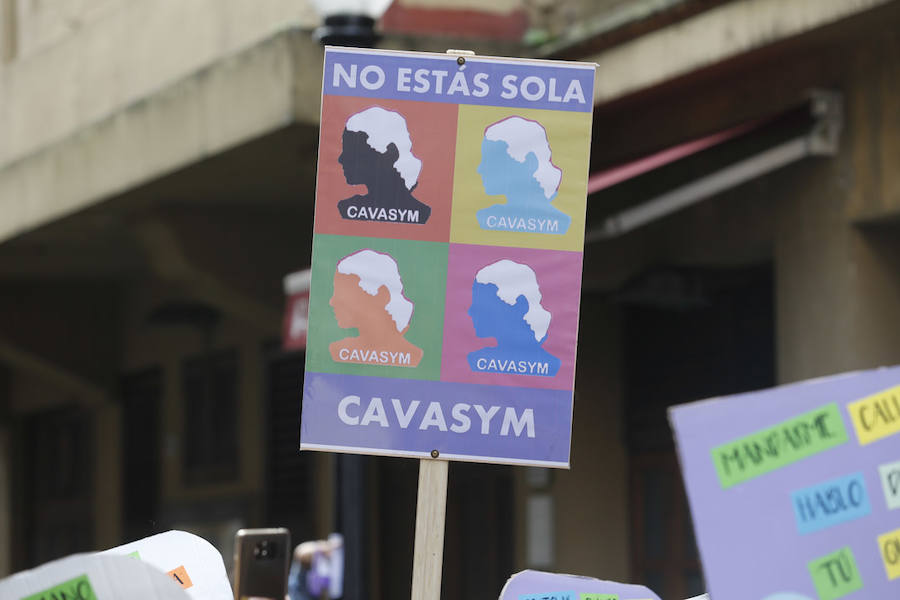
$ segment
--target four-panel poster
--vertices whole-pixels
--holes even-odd
[[[435,449],[442,458],[568,468],[595,65],[464,56],[327,48],[325,58],[308,335],[301,432],[301,449],[417,457],[432,456]]]

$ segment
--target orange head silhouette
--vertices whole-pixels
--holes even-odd
[[[356,328],[360,334],[355,337],[348,337],[330,344],[329,349],[334,361],[395,366],[417,366],[424,352],[403,337],[409,329],[414,305],[403,294],[402,281],[395,261],[390,255],[366,249],[348,256],[338,263],[334,279],[334,292],[330,301],[338,324],[341,328]]]

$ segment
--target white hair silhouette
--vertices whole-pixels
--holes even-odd
[[[534,153],[538,161],[538,167],[533,175],[543,189],[545,197],[549,200],[557,193],[562,177],[562,170],[552,163],[551,150],[545,129],[539,122],[516,116],[512,116],[493,124],[486,129],[484,137],[491,141],[504,141],[507,145],[507,152],[514,160],[523,163],[529,153]]]
[[[524,317],[534,334],[536,341],[540,342],[546,335],[551,319],[551,313],[545,309],[541,304],[542,297],[534,271],[528,266],[507,259],[503,259],[482,268],[476,275],[475,281],[482,284],[494,284],[498,287],[497,296],[507,304],[514,305],[520,296],[524,296],[528,302],[529,308]]]
[[[394,143],[399,152],[399,157],[393,165],[403,179],[407,188],[411,190],[416,183],[421,170],[422,161],[413,155],[411,151],[412,143],[405,118],[399,113],[391,111],[375,106],[362,111],[351,116],[345,126],[346,130],[353,132],[363,132],[367,134],[367,142],[369,146],[380,153],[384,153],[390,143]]]
[[[337,272],[344,274],[351,274],[360,277],[359,286],[368,294],[374,296],[383,285],[387,288],[390,295],[390,299],[385,308],[394,321],[398,332],[402,332],[408,325],[415,305],[403,295],[403,285],[396,262],[390,255],[366,249],[344,257],[337,265]]]

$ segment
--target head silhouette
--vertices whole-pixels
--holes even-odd
[[[545,340],[552,315],[541,304],[541,294],[534,271],[529,266],[504,259],[486,266],[477,272],[473,286],[472,302],[469,311],[477,336],[496,338],[499,346],[507,342],[520,344],[539,345]]]
[[[363,184],[371,186],[377,179],[383,179],[390,174],[395,174],[408,191],[416,186],[423,162],[412,154],[412,143],[405,118],[399,113],[391,111],[375,106],[354,114],[348,119],[343,136],[343,148],[338,161],[342,164],[347,182],[352,185]]]
[[[403,285],[396,262],[389,255],[366,249],[347,256],[338,263],[335,275],[334,292],[330,302],[339,325],[343,328],[359,328],[361,336],[371,330],[388,328],[395,335],[401,335],[408,329],[414,306],[403,294]]]
[[[406,367],[417,367],[422,358],[423,350],[403,337],[408,330],[413,312],[413,303],[403,295],[403,285],[396,262],[390,255],[366,249],[347,256],[338,262],[334,278],[334,292],[330,301],[338,324],[342,328],[357,328],[359,335],[346,337],[329,344],[329,351],[334,361],[361,364]]]
[[[538,201],[549,204],[555,197],[561,181],[562,171],[552,163],[550,146],[545,129],[540,123],[517,116],[513,116],[490,125],[485,131],[482,147],[482,159],[478,169],[486,192],[491,195],[505,195],[510,204]]]

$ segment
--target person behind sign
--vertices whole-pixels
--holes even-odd
[[[368,192],[364,195],[356,195],[338,202],[338,210],[343,218],[353,220],[422,224],[427,223],[432,209],[411,195],[417,184],[423,162],[412,154],[412,143],[405,118],[399,113],[374,106],[353,115],[347,120],[342,140],[342,152],[339,157],[347,183],[351,185],[365,185]]]
[[[333,534],[326,540],[306,541],[297,546],[294,551],[288,578],[288,600],[312,600],[321,598],[326,591],[328,598],[337,597],[331,595],[332,590],[343,590],[342,580],[337,586],[332,580],[336,578],[343,579],[343,556],[340,557],[340,569],[335,568],[334,559],[340,552],[343,545],[343,538],[338,534]],[[321,559],[324,559],[326,569],[322,569]]]
[[[489,195],[504,195],[507,201],[477,211],[477,219],[482,229],[548,234],[565,234],[572,218],[553,206],[562,178],[562,170],[553,164],[550,146],[546,131],[540,123],[517,116],[513,116],[497,122],[486,128],[482,145],[482,158],[477,171],[481,177],[485,192]]]
[[[337,362],[409,367],[418,366],[424,351],[405,339],[414,308],[413,303],[403,295],[403,285],[396,262],[390,255],[366,249],[350,255],[338,262],[334,278],[334,292],[330,302],[338,324],[342,328],[357,328],[359,336],[349,337],[330,343],[329,350],[333,360]]]
[[[541,347],[546,339],[552,316],[541,304],[542,297],[534,271],[529,266],[506,259],[502,259],[479,270],[473,283],[472,292],[472,303],[468,311],[477,336],[483,338],[495,338],[498,344],[470,352],[467,357],[471,369],[478,372],[509,373],[537,376],[556,376],[561,361]]]

